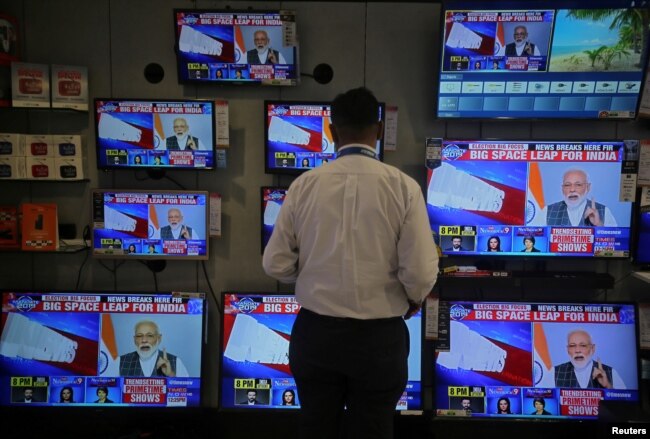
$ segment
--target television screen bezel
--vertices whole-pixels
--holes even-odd
[[[291,15],[294,19],[295,24],[297,14],[295,10],[279,9],[264,9],[260,10],[246,9],[209,8],[203,9],[173,8],[173,17],[174,51],[177,77],[179,84],[193,85],[200,84],[231,85],[242,86],[241,85],[283,87],[294,87],[299,86],[301,81],[300,64],[300,44],[296,40],[296,45],[292,46],[294,51],[294,63],[296,78],[292,79],[293,83],[273,83],[272,79],[270,83],[265,83],[261,81],[249,80],[220,80],[183,78],[181,75],[181,59],[180,50],[178,46],[179,37],[178,33],[177,16],[178,13],[190,13],[199,14],[203,13],[224,14],[230,15],[235,14],[244,14],[255,15],[266,14]]]
[[[286,186],[262,186],[260,189],[260,235],[261,253],[263,254],[266,246],[264,240],[264,226],[265,228],[264,219],[264,194],[266,190],[285,190],[285,199],[286,197],[286,193],[290,187]]]
[[[331,107],[332,101],[326,101],[316,100],[312,101],[300,100],[272,99],[264,100],[263,113],[264,141],[264,154],[265,174],[293,175],[300,175],[303,173],[316,168],[314,167],[306,169],[296,168],[280,168],[270,166],[269,159],[269,154],[270,150],[269,146],[268,105],[305,105],[324,106],[328,105]],[[385,144],[384,135],[377,141],[379,148],[377,156],[378,160],[382,162],[384,161]],[[386,104],[380,101],[378,108],[381,118],[377,120],[385,124],[386,118]],[[339,145],[335,145],[335,155]]]
[[[567,117],[508,116],[482,117],[478,116],[466,117],[439,117],[440,88],[445,40],[445,14],[447,10],[451,10],[500,11],[532,9],[552,9],[556,11],[560,9],[606,9],[610,8],[623,9],[634,8],[630,5],[621,5],[621,0],[595,0],[587,7],[578,0],[568,0],[560,6],[558,0],[554,0],[554,6],[550,6],[543,0],[527,0],[523,5],[514,0],[507,0],[503,2],[493,4],[480,0],[442,0],[441,5],[439,24],[440,28],[438,36],[440,43],[440,52],[437,60],[438,64],[434,81],[435,116],[437,120],[448,121],[464,121],[468,122],[475,121],[510,120],[529,121],[549,121],[568,120],[615,122],[634,121],[639,119],[639,110],[641,106],[641,99],[649,71],[646,67],[641,69],[641,86],[638,96],[636,108],[632,117],[620,118],[575,116]],[[647,52],[645,61],[641,59],[641,64],[646,66],[650,61],[650,51]],[[554,19],[551,34],[553,37],[555,30],[555,16]],[[648,39],[650,39],[650,30],[646,30]],[[627,0],[630,4],[634,4],[634,0]]]
[[[95,289],[79,290],[44,289],[40,291],[33,289],[19,289],[1,288],[0,293],[0,304],[5,294],[58,294],[108,296],[155,296],[168,295],[172,297],[176,295],[189,295],[193,298],[202,300],[202,307],[199,362],[201,383],[199,398],[199,404],[195,406],[149,406],[129,405],[121,403],[113,405],[109,404],[81,405],[86,403],[65,405],[48,403],[31,406],[24,404],[16,404],[0,405],[3,411],[24,416],[31,416],[35,414],[56,416],[61,415],[67,416],[72,413],[86,414],[95,413],[103,415],[121,417],[135,410],[140,414],[150,414],[154,416],[160,415],[164,416],[176,413],[199,413],[205,410],[205,398],[207,394],[207,379],[206,368],[207,348],[208,296],[205,292],[193,291],[129,291],[125,290],[117,291],[99,290]]]
[[[220,320],[219,323],[219,351],[218,396],[218,401],[217,403],[221,410],[229,412],[289,412],[296,409],[284,409],[279,406],[267,406],[257,407],[252,410],[248,408],[238,406],[232,407],[224,407],[222,404],[224,386],[223,385],[224,338],[225,300],[225,295],[241,295],[274,296],[283,297],[290,296],[295,298],[295,294],[291,292],[259,292],[232,290],[221,291],[219,307]],[[425,401],[425,388],[430,386],[425,384],[425,362],[428,358],[427,339],[426,341],[425,332],[426,307],[423,306],[420,311],[419,334],[420,332],[420,362],[419,379],[420,387],[419,391],[420,401],[420,408],[408,408],[404,410],[394,410],[395,414],[406,413],[414,413],[423,412],[427,405]]]
[[[95,150],[97,170],[110,171],[116,170],[125,171],[147,170],[166,171],[171,170],[190,171],[213,171],[217,169],[216,157],[217,145],[217,122],[216,115],[217,105],[215,100],[205,99],[157,99],[135,98],[106,98],[98,97],[93,100],[95,143]],[[212,134],[211,143],[211,148],[205,151],[211,152],[213,159],[213,165],[210,167],[182,167],[176,166],[132,165],[121,165],[117,166],[108,164],[104,165],[101,164],[101,155],[106,152],[100,148],[99,127],[99,118],[97,108],[99,101],[129,102],[172,103],[191,103],[210,104],[212,108],[211,121],[211,130]],[[153,148],[146,151],[154,151],[157,149]]]
[[[122,189],[100,188],[93,188],[91,191],[91,218],[92,224],[90,232],[91,234],[91,243],[89,250],[94,258],[107,259],[122,259],[145,260],[153,261],[157,260],[162,261],[186,261],[208,260],[210,253],[210,193],[206,191],[183,190],[141,189]],[[146,254],[139,254],[132,256],[125,254],[95,254],[94,239],[95,224],[94,217],[94,211],[95,207],[93,202],[96,194],[103,194],[108,192],[117,193],[157,194],[174,194],[201,195],[205,196],[206,201],[205,206],[205,237],[204,237],[206,249],[205,255],[191,256],[165,256],[163,253],[158,256],[153,256]]]
[[[454,258],[476,258],[486,260],[523,260],[535,260],[539,261],[558,260],[581,260],[585,261],[592,260],[604,261],[625,260],[630,260],[634,253],[634,247],[633,242],[634,236],[634,220],[636,200],[630,201],[629,234],[628,256],[574,255],[560,255],[547,253],[539,255],[528,253],[517,253],[507,254],[499,253],[493,254],[486,252],[460,252],[456,254],[445,253],[444,249],[440,244],[440,236],[437,231],[432,229],[435,234],[440,251],[447,257]],[[530,139],[518,140],[498,138],[469,138],[465,139],[461,138],[455,138],[451,139],[443,138],[427,138],[427,140],[432,139],[441,139],[441,149],[445,142],[469,142],[473,141],[482,142],[527,143],[537,143],[541,142],[554,143],[560,143],[564,140],[535,139]],[[567,142],[580,142],[584,143],[595,142],[609,142],[624,143],[626,140],[606,140],[598,139],[586,140],[565,140]],[[425,167],[424,196],[428,214],[428,203],[427,199],[428,195],[428,172],[429,168],[427,163]],[[620,162],[622,167],[625,160]],[[525,225],[516,227],[528,227]],[[438,160],[442,161],[442,157]],[[525,163],[532,163],[528,161]]]
[[[640,339],[639,304],[635,302],[625,301],[588,300],[590,301],[564,300],[555,301],[549,300],[524,300],[520,299],[506,300],[464,299],[441,299],[441,303],[446,303],[449,310],[452,303],[519,304],[524,305],[529,304],[572,305],[608,305],[633,306],[635,316],[634,331],[635,335],[636,371],[638,401],[615,401],[619,403],[628,403],[630,408],[639,409],[643,404],[642,383],[642,353]],[[593,419],[565,417],[554,417],[550,419],[544,419],[523,414],[511,417],[499,417],[494,414],[487,414],[477,417],[470,416],[460,418],[465,420],[476,421],[521,422],[532,421],[561,422],[602,422],[599,416]],[[436,371],[438,349],[434,348],[431,367],[432,373],[432,388],[436,387],[438,382]],[[433,416],[440,420],[451,419],[455,416],[439,415],[435,391],[432,397]],[[530,354],[534,356],[534,346]],[[587,330],[590,326],[585,326]]]

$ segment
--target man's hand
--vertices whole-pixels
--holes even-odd
[[[598,358],[596,367],[594,367],[592,375],[592,379],[596,380],[603,388],[607,388],[611,389],[613,387],[608,378],[605,371],[602,366],[600,358]]]
[[[195,143],[191,135],[189,135],[188,138],[186,145],[186,147],[192,150],[196,150],[197,148]]]
[[[163,352],[162,356],[158,358],[156,365],[156,369],[160,369],[165,376],[171,377],[175,377],[175,371],[172,370],[171,364],[167,357],[166,348],[163,348]]]
[[[184,225],[183,225],[181,230],[180,237],[184,239],[191,239],[191,236],[186,226]]]
[[[409,304],[409,308],[403,317],[405,321],[406,320],[407,320],[414,316],[421,309],[422,303],[418,304],[410,300],[408,302]]]
[[[277,59],[276,59],[274,51],[269,47],[268,51],[267,60],[270,64],[277,64]]]
[[[531,44],[528,42],[527,42],[524,48],[524,52],[525,52],[530,56],[534,55],[533,54],[533,52]]]
[[[584,218],[588,220],[593,226],[602,226],[603,224],[602,220],[596,206],[594,198],[591,198],[591,204],[585,209]]]

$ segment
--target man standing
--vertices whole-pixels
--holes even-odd
[[[528,41],[528,32],[526,26],[519,25],[514,28],[513,42],[506,45],[505,50],[505,55],[512,57],[520,57],[541,56],[539,49],[536,45]]]
[[[180,358],[167,352],[165,348],[159,350],[162,340],[162,336],[156,323],[149,320],[141,320],[135,325],[133,338],[136,350],[120,356],[119,360],[110,364],[102,376],[127,376],[164,377],[188,377],[189,374],[184,364]]]
[[[383,133],[383,125],[377,118],[379,105],[373,94],[365,88],[356,88],[336,97],[331,106],[331,132],[338,151],[338,160],[307,172],[296,179],[290,187],[263,257],[263,265],[267,274],[285,283],[296,282],[295,294],[302,307],[292,329],[289,359],[301,399],[301,437],[332,438],[340,435],[344,413],[348,418],[347,437],[393,438],[393,411],[406,385],[409,336],[404,320],[416,313],[434,285],[438,271],[438,257],[429,224],[421,188],[414,180],[397,169],[376,159],[374,146]]]
[[[185,118],[180,117],[174,119],[173,124],[174,135],[166,138],[166,150],[199,150],[199,138],[192,136],[189,132],[189,126]]]
[[[596,350],[596,346],[592,341],[590,334],[586,331],[581,329],[577,329],[568,333],[567,338],[567,351],[570,361],[555,366],[554,370],[556,387],[626,389],[625,384],[616,370],[612,367],[601,362],[599,357],[596,362],[592,360]]]
[[[270,45],[271,40],[265,30],[258,30],[254,32],[254,42],[255,48],[246,52],[245,57],[237,63],[241,64],[287,64],[283,56],[279,51],[272,49]]]
[[[192,228],[184,224],[183,223],[183,216],[179,208],[170,208],[167,213],[169,225],[165,226],[160,229],[160,239],[198,239],[197,235]]]

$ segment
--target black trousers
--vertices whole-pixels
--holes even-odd
[[[401,317],[384,319],[364,320],[323,316],[302,308],[293,326],[289,351],[290,367],[296,381],[301,410],[300,418],[301,438],[316,439],[352,438],[356,439],[369,438],[392,439],[395,407],[406,386],[408,374],[409,333],[405,323]]]

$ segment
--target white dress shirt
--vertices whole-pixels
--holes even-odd
[[[583,216],[585,211],[586,205],[588,201],[586,197],[581,203],[574,207],[567,205],[567,212],[571,225],[574,227],[582,225],[584,220]],[[546,206],[526,225],[533,226],[547,226],[547,214],[548,206]],[[617,227],[616,219],[609,208],[605,206],[604,213],[605,211],[604,218],[601,218],[604,227]]]
[[[159,354],[157,350],[152,356],[145,360],[140,357],[140,365],[143,372],[143,376],[147,377],[151,377],[155,369]],[[106,376],[115,377],[120,376],[120,359],[118,359],[109,363],[107,368],[101,376]],[[184,364],[179,356],[176,356],[176,362],[175,377],[189,377],[189,374]]]
[[[574,366],[574,372],[578,381],[580,388],[587,388],[587,387],[592,376],[593,367],[594,363],[592,359],[585,367],[579,369]],[[612,367],[612,385],[614,389],[626,389],[625,384],[620,376],[616,370]]]
[[[429,223],[421,188],[413,179],[395,168],[372,158],[358,154],[344,155],[325,166],[304,173],[291,184],[263,257],[263,265],[267,274],[285,283],[296,282],[295,293],[300,304],[311,311],[324,315],[362,319],[386,318],[404,315],[408,308],[408,299],[419,304],[428,294],[434,285],[438,271],[438,258]],[[342,146],[341,151],[348,147],[363,147],[374,152],[374,147],[356,144]]]

